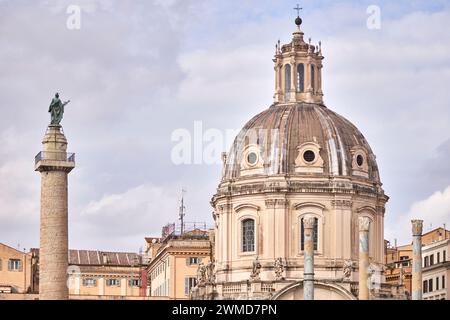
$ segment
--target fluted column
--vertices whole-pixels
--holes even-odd
[[[314,234],[314,230],[315,218],[312,216],[307,216],[303,218],[304,230],[304,300],[314,300]]]
[[[369,261],[369,239],[370,219],[367,217],[359,217],[359,279],[359,300],[368,300],[369,298],[368,273]]]
[[[423,224],[423,220],[412,220],[413,249],[412,275],[412,300],[422,300],[422,238]]]

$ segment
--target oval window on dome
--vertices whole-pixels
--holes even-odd
[[[303,157],[306,162],[310,163],[314,161],[316,157],[315,153],[311,150],[308,150],[304,152]]]
[[[359,167],[363,166],[364,162],[364,157],[361,155],[357,155],[356,161],[358,166],[361,166]]]
[[[251,165],[255,165],[257,163],[258,157],[256,153],[254,152],[250,152],[247,156],[247,162]]]

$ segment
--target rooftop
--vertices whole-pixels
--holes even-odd
[[[140,266],[141,257],[138,253],[120,252],[109,252],[94,250],[69,250],[69,265],[78,265],[101,266],[107,265],[112,266]],[[35,255],[39,255],[39,248],[34,248],[30,251]]]

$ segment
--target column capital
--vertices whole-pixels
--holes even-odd
[[[423,220],[411,220],[412,226],[412,232],[413,236],[420,236],[422,235],[423,227]]]
[[[368,232],[369,231],[370,223],[371,222],[370,218],[366,217],[360,217],[358,218],[359,226],[359,231],[364,231]]]
[[[304,228],[307,229],[313,229],[314,227],[315,221],[315,217],[311,215],[307,215],[303,217]]]

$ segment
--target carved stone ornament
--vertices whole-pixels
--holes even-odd
[[[283,275],[284,271],[284,266],[282,258],[280,257],[275,260],[274,267],[275,276],[276,280],[282,280],[284,279]]]
[[[423,220],[411,220],[412,226],[412,232],[413,236],[421,236],[423,231]]]
[[[358,221],[359,223],[359,231],[367,231],[368,233],[370,226],[370,222],[371,222],[370,218],[366,217],[359,217]]]
[[[315,221],[315,217],[313,216],[308,215],[303,218],[304,228],[307,229],[313,229],[314,227]]]
[[[200,263],[197,270],[197,281],[198,285],[203,285],[206,283],[207,279],[207,269],[204,263]]]
[[[207,283],[212,284],[214,284],[216,279],[215,278],[215,263],[211,261],[210,260],[206,266],[206,277]]]
[[[350,278],[351,275],[353,270],[353,261],[351,260],[345,260],[344,263],[343,268],[343,272],[344,278]]]
[[[253,262],[252,271],[250,276],[250,280],[255,281],[259,281],[260,279],[261,265],[257,256],[256,258]]]

